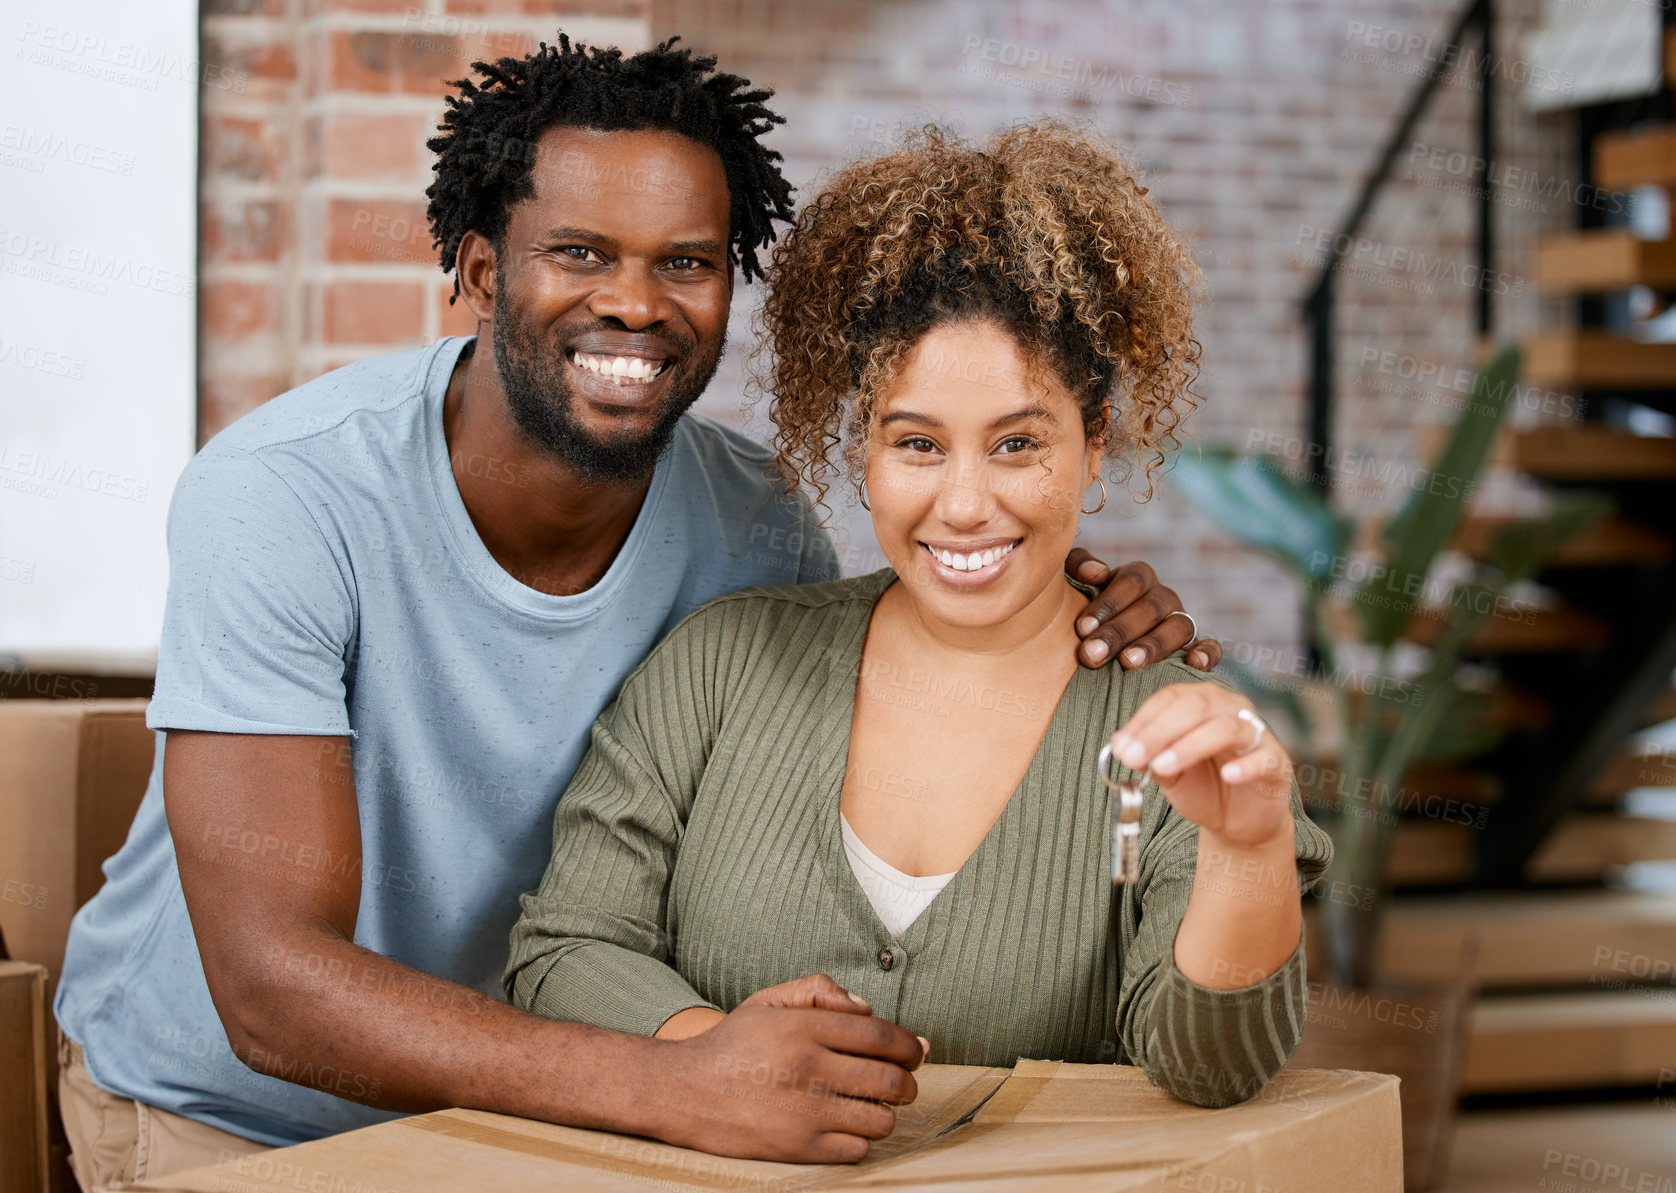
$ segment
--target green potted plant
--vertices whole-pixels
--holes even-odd
[[[1324,965],[1331,982],[1311,987],[1316,1000],[1350,1013],[1331,1018],[1335,1031],[1306,1031],[1303,1053],[1313,1063],[1393,1071],[1404,1067],[1405,1159],[1410,1189],[1425,1189],[1440,1175],[1456,1093],[1461,1042],[1472,992],[1469,973],[1452,990],[1403,988],[1413,1006],[1442,1013],[1404,1017],[1429,1027],[1392,1030],[1372,1018],[1360,1031],[1356,1009],[1393,993],[1376,966],[1386,863],[1396,818],[1388,804],[1415,762],[1478,753],[1495,743],[1479,694],[1463,681],[1462,651],[1498,607],[1507,587],[1532,575],[1556,548],[1606,513],[1604,501],[1590,494],[1557,497],[1545,518],[1502,526],[1472,576],[1445,589],[1441,627],[1427,597],[1433,564],[1457,533],[1518,381],[1518,349],[1507,345],[1484,367],[1425,479],[1378,535],[1377,558],[1344,566],[1365,529],[1332,508],[1321,491],[1267,459],[1211,448],[1179,455],[1171,481],[1219,527],[1275,560],[1299,579],[1323,674],[1344,675],[1347,654],[1370,662],[1358,683],[1333,687],[1338,743],[1336,800],[1318,816],[1333,839],[1335,853],[1318,901],[1323,957],[1311,957],[1313,971]],[[1252,698],[1303,721],[1297,701],[1235,667]],[[1426,1061],[1421,1036],[1432,1036],[1442,1054]]]

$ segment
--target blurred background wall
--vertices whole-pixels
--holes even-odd
[[[523,53],[556,31],[631,48],[674,35],[774,91],[787,124],[771,135],[801,196],[838,163],[887,149],[902,128],[933,120],[974,136],[1048,112],[1090,121],[1133,155],[1171,223],[1191,245],[1214,294],[1201,313],[1204,406],[1186,425],[1198,439],[1261,446],[1295,464],[1304,450],[1306,340],[1298,308],[1357,189],[1459,6],[1452,0],[1274,0],[1258,5],[1205,0],[1051,0],[1020,5],[954,0],[671,0],[556,4],[522,0],[206,0],[203,57],[249,71],[244,91],[205,92],[202,122],[201,434],[206,437],[281,390],[352,359],[471,330],[430,247],[422,194],[431,174],[426,148],[445,86],[478,58]],[[1366,509],[1389,504],[1420,457],[1417,424],[1447,417],[1463,395],[1443,389],[1421,394],[1397,376],[1396,358],[1455,368],[1470,364],[1474,287],[1457,277],[1376,265],[1342,283],[1339,448],[1368,457],[1337,485],[1342,499]],[[1203,626],[1249,657],[1259,647],[1297,649],[1299,617],[1277,570],[1210,531],[1166,486],[1148,506],[1118,497],[1085,524],[1084,541],[1107,560],[1146,558],[1165,575]],[[1452,78],[1399,157],[1399,172],[1364,233],[1385,247],[1454,262],[1466,259],[1473,226],[1471,158],[1475,78]],[[1498,318],[1508,335],[1530,330],[1539,317],[1527,261],[1536,230],[1572,222],[1566,198],[1519,196],[1497,208],[1503,248]],[[1512,99],[1499,105],[1500,161],[1549,180],[1572,173],[1568,113],[1538,115]],[[760,415],[741,409],[755,287],[739,288],[728,359],[700,410],[765,436]],[[842,506],[838,523],[849,571],[879,566],[866,525]],[[1536,2],[1502,5],[1500,35],[1509,45],[1541,15]],[[1364,341],[1391,355],[1363,364]]]

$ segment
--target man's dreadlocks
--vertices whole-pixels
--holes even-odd
[[[544,44],[527,58],[472,63],[483,80],[458,79],[459,96],[448,96],[440,133],[427,144],[438,156],[427,215],[444,272],[454,269],[459,244],[467,230],[477,230],[499,248],[512,206],[533,194],[532,172],[537,141],[548,129],[564,126],[606,131],[661,130],[678,133],[717,151],[724,167],[730,196],[729,260],[748,281],[764,273],[756,252],[776,239],[772,221],[792,219],[791,189],[777,166],[783,155],[760,144],[758,138],[785,120],[762,104],[773,94],[736,75],[715,72],[716,58],[673,48],[678,37],[628,57],[615,47],[588,47],[560,33],[557,47]]]

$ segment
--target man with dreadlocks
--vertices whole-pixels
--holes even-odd
[[[894,1124],[888,1105],[911,1101],[923,1044],[823,978],[772,989],[690,1041],[656,1040],[540,1018],[507,1005],[499,981],[519,897],[544,871],[556,806],[603,707],[658,640],[705,600],[748,586],[833,579],[832,547],[772,470],[772,452],[688,411],[712,377],[723,348],[735,274],[761,276],[759,253],[791,214],[790,189],[760,137],[779,121],[748,83],[669,43],[630,56],[561,39],[525,59],[483,64],[447,103],[429,212],[438,249],[480,333],[341,368],[274,400],[214,438],[183,474],[170,513],[171,584],[149,726],[161,732],[149,790],[104,888],[76,917],[58,997],[65,1125],[84,1187],[144,1178],[371,1124],[401,1113],[458,1105],[646,1135],[723,1153],[793,1160],[855,1160]],[[1162,656],[1188,641],[1175,597],[1140,564],[1115,572],[1079,555],[1070,562],[1107,589],[1085,616],[1084,662]],[[779,1097],[750,1084],[758,1073],[796,1074],[829,1097]],[[1214,643],[1192,647],[1211,666]]]

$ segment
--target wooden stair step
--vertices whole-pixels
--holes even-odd
[[[1665,688],[1655,699],[1643,713],[1641,722],[1644,727],[1661,724],[1676,718],[1676,688]]]
[[[1676,479],[1676,438],[1635,435],[1626,431],[1585,424],[1546,426],[1511,432],[1498,441],[1498,460],[1539,479],[1615,481]]]
[[[1676,859],[1676,821],[1596,812],[1571,813],[1558,824],[1527,864],[1524,875],[1533,882],[1589,882],[1604,878],[1612,869],[1641,862]],[[1384,878],[1390,886],[1415,887],[1457,885],[1469,877],[1477,831],[1473,825],[1461,822],[1475,810],[1467,810],[1455,820],[1405,820],[1394,827]]]
[[[1396,898],[1389,905],[1380,950],[1380,971],[1394,978],[1432,979],[1453,976],[1469,936],[1478,939],[1477,974],[1483,986],[1594,985],[1616,976],[1613,967],[1619,955],[1676,961],[1676,895],[1647,891],[1570,891]]]
[[[1459,804],[1487,805],[1496,802],[1502,794],[1500,777],[1491,772],[1451,763],[1433,762],[1415,762],[1405,773],[1401,790],[1389,794],[1380,801],[1382,810],[1392,816],[1436,814],[1436,800],[1452,800]],[[1342,778],[1337,759],[1301,756],[1296,762],[1296,773],[1306,806],[1311,812],[1336,810],[1347,781]]]
[[[1572,232],[1543,236],[1537,241],[1533,274],[1537,290],[1547,293],[1599,292],[1643,285],[1659,288],[1676,287],[1676,240],[1652,240],[1640,238],[1628,229],[1616,228]]]
[[[1393,832],[1385,872],[1385,883],[1394,886],[1429,886],[1457,884],[1464,881],[1469,873],[1476,834],[1472,825],[1438,820],[1415,820],[1398,823]]]
[[[1610,639],[1610,626],[1586,612],[1569,607],[1536,607],[1522,602],[1515,605],[1510,598],[1490,605],[1486,616],[1467,644],[1467,653],[1481,655],[1553,653],[1596,648]],[[1468,610],[1445,603],[1451,599],[1463,602],[1489,599],[1461,590],[1451,590],[1436,601],[1415,609],[1401,636],[1404,640],[1426,647],[1437,645],[1455,616],[1465,616]],[[1347,601],[1330,603],[1325,615],[1347,639],[1359,632],[1355,611]],[[1385,594],[1375,587],[1375,599],[1384,599]]]
[[[1473,1108],[1458,1116],[1447,1171],[1432,1193],[1541,1193],[1574,1185],[1573,1193],[1607,1193],[1600,1180],[1608,1164],[1615,1166],[1613,1179],[1621,1186],[1658,1189],[1663,1174],[1673,1168],[1669,1103],[1656,1097],[1629,1101],[1570,1101],[1555,1105]],[[1586,1162],[1596,1183],[1578,1179]]]
[[[1483,996],[1474,1008],[1462,1080],[1463,1094],[1597,1088],[1656,1084],[1676,1069],[1676,987],[1608,988],[1596,991],[1532,996]]]
[[[1642,185],[1676,187],[1676,126],[1660,125],[1603,134],[1596,138],[1594,149],[1594,183],[1604,190],[1623,190]]]
[[[1404,784],[1415,797],[1451,799],[1460,802],[1482,804],[1494,803],[1502,795],[1501,780],[1494,773],[1453,763],[1421,761],[1411,764],[1404,777]]]
[[[1669,751],[1639,751],[1627,750],[1616,757],[1603,769],[1590,786],[1592,793],[1599,795],[1617,795],[1636,788],[1676,786],[1676,753]]]
[[[1522,383],[1565,392],[1593,389],[1651,389],[1676,388],[1676,343],[1645,342],[1593,329],[1553,329],[1522,339]]]
[[[1672,1193],[1666,1173],[1671,1169],[1671,1116],[1666,1086],[1665,1097],[1642,1097],[1633,1101],[1569,1101],[1541,1106],[1494,1106],[1470,1109],[1457,1118],[1448,1171],[1430,1193],[1560,1193],[1607,1193],[1606,1167],[1612,1165],[1613,1193],[1624,1193],[1624,1186]],[[1579,1179],[1586,1164],[1592,1181]]]
[[[1648,565],[1668,562],[1676,553],[1676,544],[1663,534],[1625,518],[1613,516],[1594,526],[1586,533],[1575,535],[1556,551],[1546,567],[1600,567]],[[1461,522],[1450,548],[1480,561],[1489,559],[1491,545],[1496,535],[1509,526],[1532,521],[1535,516],[1469,514]],[[1378,550],[1384,523],[1376,519],[1368,519],[1357,539],[1358,549]]]
[[[1498,684],[1489,690],[1478,695],[1475,714],[1486,727],[1494,728],[1504,733],[1525,729],[1535,729],[1545,727],[1553,721],[1553,710],[1542,698],[1505,684]]]
[[[1580,807],[1596,811],[1622,810],[1624,792],[1608,792],[1597,790],[1591,787],[1585,791],[1578,802]]]
[[[1601,813],[1576,813],[1568,816],[1554,829],[1525,866],[1526,877],[1536,882],[1589,881],[1602,877],[1613,868],[1644,862],[1676,859],[1676,821],[1647,817]]]
[[[1620,517],[1611,517],[1582,534],[1576,535],[1556,551],[1547,567],[1600,567],[1656,564],[1668,561],[1676,551],[1676,546],[1662,534]],[[1464,519],[1452,545],[1454,549],[1481,561],[1487,559],[1494,536],[1508,526],[1529,520],[1510,516],[1470,516]]]
[[[1341,686],[1347,688],[1353,717],[1362,715],[1366,697],[1357,685],[1366,681],[1365,677],[1347,677],[1335,681],[1330,678],[1306,678],[1287,684],[1305,718],[1308,727],[1301,732],[1301,740],[1311,742],[1335,741],[1341,732],[1338,712]],[[1504,683],[1497,683],[1475,695],[1470,717],[1473,724],[1504,733],[1525,729],[1541,729],[1553,721],[1553,709],[1539,696]],[[1493,799],[1498,792],[1492,776],[1488,786],[1478,777],[1469,780],[1471,798]],[[1429,780],[1439,780],[1450,787],[1452,794],[1459,794],[1461,776],[1458,769],[1424,777]],[[1394,685],[1386,689],[1400,701],[1403,687]],[[1319,755],[1312,760],[1333,767],[1337,764]]]
[[[1493,614],[1483,622],[1468,643],[1468,653],[1493,655],[1555,653],[1600,647],[1611,638],[1611,625],[1594,616],[1572,607],[1510,609],[1506,614]],[[1404,638],[1423,646],[1433,646],[1440,640],[1448,621],[1450,609],[1444,607],[1421,609],[1405,629]]]

